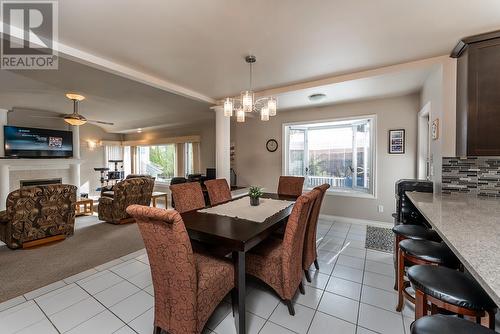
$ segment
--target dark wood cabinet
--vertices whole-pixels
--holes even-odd
[[[464,38],[454,49],[451,56],[457,59],[457,143],[456,147],[458,156],[500,156],[500,31]]]

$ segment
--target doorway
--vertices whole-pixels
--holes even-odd
[[[418,154],[417,167],[417,175],[418,179],[425,180],[429,180],[431,176],[430,173],[430,166],[431,162],[430,155],[430,122],[431,102],[427,102],[418,114],[418,146],[417,150]]]

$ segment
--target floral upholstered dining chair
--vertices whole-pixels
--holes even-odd
[[[230,201],[232,198],[231,191],[226,179],[216,179],[214,180],[209,180],[204,182],[207,189],[210,202],[212,206],[226,202]]]
[[[303,190],[303,186],[305,178],[304,177],[286,176],[280,176],[279,180],[278,189],[278,194],[280,195],[293,196],[297,197],[301,195]]]
[[[153,281],[155,305],[154,324],[154,334],[160,334],[162,330],[170,334],[194,334],[201,333],[206,322],[217,306],[234,287],[234,267],[230,260],[193,252],[188,234],[181,216],[177,211],[134,205],[127,208],[127,212],[135,218],[143,238],[149,259]]]
[[[199,182],[189,182],[185,183],[172,185],[169,187],[172,193],[173,204],[175,202],[175,208],[179,213],[183,213],[189,211],[197,210],[205,207],[205,201],[203,193],[201,186]]]
[[[302,282],[303,275],[302,262],[303,250],[305,231],[312,204],[320,193],[320,191],[316,189],[299,197],[296,201],[288,220],[283,239],[275,238],[272,237],[265,240],[248,252],[246,260],[246,270],[247,274],[257,277],[268,285],[284,300],[288,307],[290,315],[296,315],[292,302],[294,296],[299,288],[301,293],[305,293]]]
[[[320,191],[320,192],[313,204],[307,225],[305,237],[304,241],[303,258],[303,268],[307,281],[311,283],[311,279],[309,271],[310,266],[314,263],[317,270],[319,270],[319,265],[317,259],[317,247],[316,243],[317,227],[321,206],[326,192],[330,187],[330,184],[323,184],[319,186],[314,188]]]

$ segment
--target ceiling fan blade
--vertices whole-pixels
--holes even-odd
[[[57,116],[51,116],[35,115],[28,115],[28,117],[37,118],[46,118],[59,119],[63,119],[65,115]]]
[[[88,119],[87,121],[93,123],[103,124],[107,125],[111,125],[111,126],[115,124],[111,122],[100,121],[96,120],[92,120]]]

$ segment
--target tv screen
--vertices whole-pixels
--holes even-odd
[[[32,128],[9,126],[4,126],[4,139],[5,155],[8,157],[33,158],[65,158],[73,156],[73,148],[72,131],[67,131]]]

